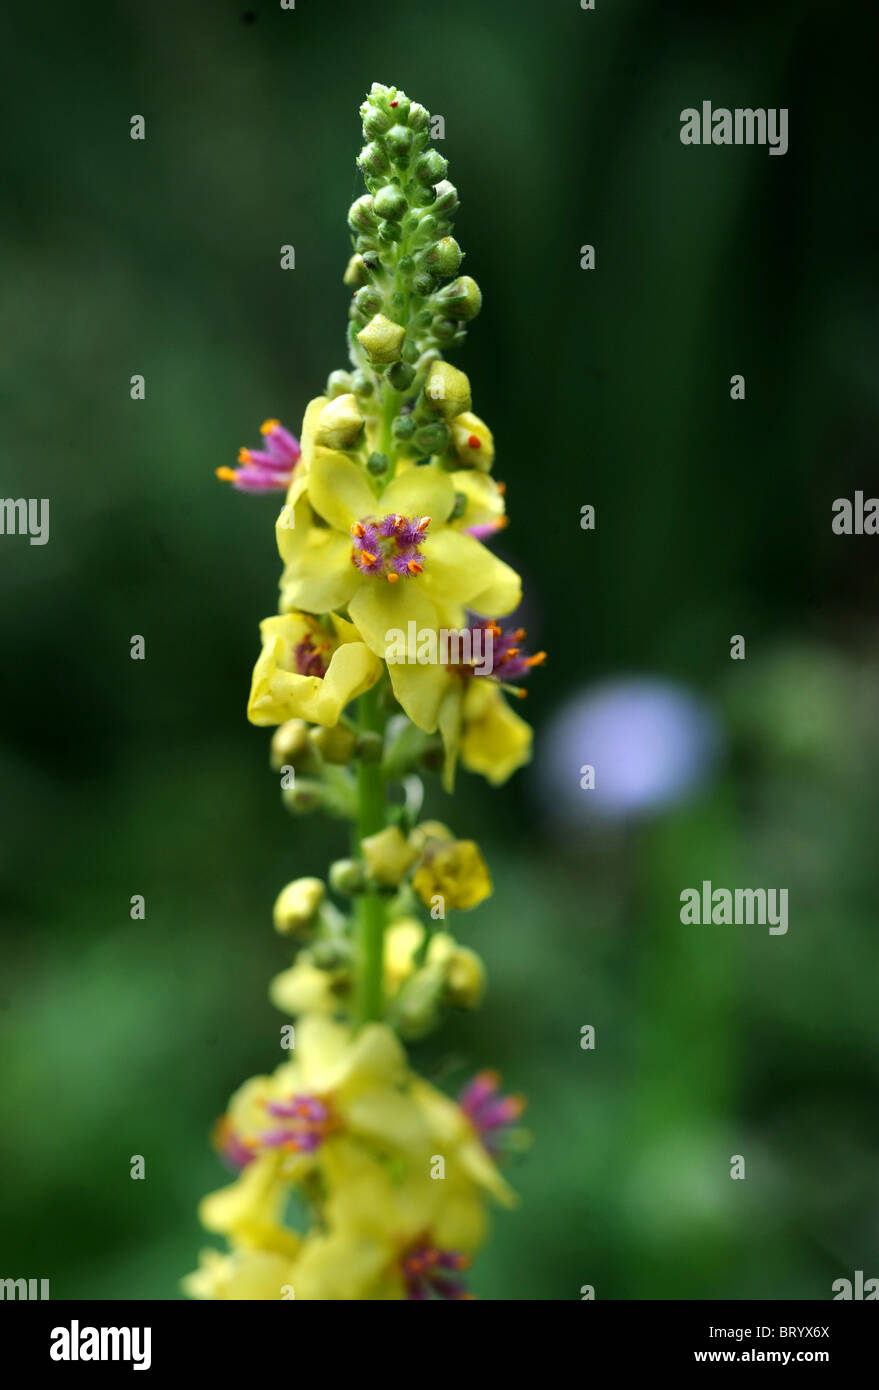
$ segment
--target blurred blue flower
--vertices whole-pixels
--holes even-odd
[[[614,820],[657,811],[684,798],[703,784],[715,769],[723,742],[717,716],[705,700],[684,688],[656,678],[608,681],[571,699],[560,711],[542,737],[535,761],[541,795],[553,817],[565,821]],[[580,783],[590,775],[580,770],[594,767],[594,788],[585,790]]]

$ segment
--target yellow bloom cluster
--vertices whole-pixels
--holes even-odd
[[[239,1087],[215,1131],[215,1144],[238,1176],[200,1204],[201,1223],[228,1248],[206,1250],[183,1286],[192,1297],[214,1299],[412,1299],[469,1297],[464,1270],[484,1235],[488,1202],[514,1202],[495,1160],[515,1141],[522,1100],[501,1094],[496,1074],[481,1071],[452,1100],[412,1072],[403,1044],[437,1026],[445,1008],[475,1009],[485,992],[485,970],[478,954],[458,941],[448,917],[475,909],[493,890],[480,847],[439,822],[420,819],[424,773],[437,771],[451,793],[458,763],[500,785],[531,757],[531,729],[507,701],[542,655],[525,656],[522,629],[502,625],[522,601],[520,576],[488,547],[506,521],[504,489],[494,478],[495,440],[473,409],[469,379],[442,357],[480,308],[481,294],[470,276],[455,277],[463,255],[449,230],[458,195],[445,178],[446,160],[428,146],[428,114],[402,92],[376,84],[361,108],[366,145],[359,160],[369,190],[348,213],[356,244],[344,281],[355,288],[349,331],[352,372],[332,372],[325,391],[306,406],[300,442],[277,419],[263,422],[261,449],[241,449],[238,469],[217,470],[240,491],[285,493],[274,531],[283,566],[278,612],[264,620],[247,710],[251,723],[275,728],[270,752],[285,804],[294,813],[320,809],[353,823],[353,857],[334,862],[326,878],[296,878],[277,893],[273,925],[296,955],[270,984],[271,1001],[295,1021],[281,1029],[289,1060]]]

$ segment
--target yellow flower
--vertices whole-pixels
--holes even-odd
[[[314,964],[309,950],[299,951],[295,964],[273,977],[269,987],[269,998],[278,1009],[293,1016],[309,1013],[333,1014],[339,1010],[349,997],[351,988],[350,973],[347,969],[328,970],[319,968]]]
[[[419,629],[436,629],[440,623],[438,604],[487,615],[508,614],[520,601],[521,583],[517,574],[472,536],[445,525],[456,503],[452,477],[436,465],[416,466],[401,471],[377,497],[363,468],[338,451],[315,446],[307,475],[307,496],[296,505],[296,526],[276,528],[279,548],[286,565],[282,586],[282,608],[322,613],[345,607],[362,640],[383,659],[398,630],[408,634],[410,621]],[[308,526],[307,508],[312,508],[328,525]]]
[[[490,429],[480,418],[470,411],[463,411],[451,421],[452,444],[459,459],[466,468],[476,468],[486,473],[490,471],[494,460],[495,453],[493,436]]]
[[[297,717],[326,726],[335,725],[346,705],[377,682],[382,672],[381,662],[362,640],[352,625],[336,615],[330,615],[331,628],[325,628],[310,614],[291,612],[261,622],[262,650],[254,670],[247,715],[252,723],[260,725],[280,724]]]
[[[262,1250],[239,1250],[224,1254],[211,1248],[201,1252],[199,1269],[182,1280],[182,1289],[189,1297],[202,1300],[243,1301],[288,1299],[295,1296],[295,1262],[275,1252]]]
[[[408,1298],[461,1298],[467,1296],[463,1278],[471,1254],[484,1238],[486,1226],[485,1205],[479,1191],[449,1154],[445,1176],[431,1177],[432,1157],[426,1153],[421,1164],[391,1165],[353,1145],[339,1143],[325,1166],[329,1195],[326,1205],[327,1232],[311,1234],[304,1244],[296,1270],[296,1297],[309,1300],[398,1300]]]
[[[445,908],[467,910],[475,907],[492,893],[490,874],[477,845],[472,841],[447,841],[432,839],[426,843],[420,863],[413,877],[413,887],[425,905],[430,906],[436,897],[442,898]]]
[[[292,935],[312,925],[325,897],[325,887],[321,880],[310,876],[289,882],[281,891],[276,900],[273,909],[273,920],[275,928],[281,935]]]
[[[252,1078],[231,1099],[227,1115],[240,1144],[256,1153],[282,1153],[282,1175],[297,1179],[320,1159],[321,1165],[340,1136],[349,1135],[389,1148],[404,1150],[422,1149],[427,1140],[420,1112],[408,1095],[409,1077],[404,1049],[389,1028],[379,1024],[369,1025],[353,1038],[349,1027],[317,1014],[304,1017],[296,1027],[295,1058],[280,1065],[271,1076]]]
[[[412,1088],[413,1095],[423,1111],[438,1150],[452,1155],[470,1180],[490,1194],[503,1205],[510,1207],[516,1204],[516,1195],[502,1176],[473,1125],[459,1105],[423,1079],[414,1078]]]
[[[233,1183],[204,1197],[199,1206],[199,1217],[205,1228],[213,1233],[223,1235],[239,1247],[265,1249],[288,1257],[296,1253],[299,1239],[281,1223],[288,1189],[281,1176],[279,1153],[266,1151],[245,1166]],[[228,1120],[234,1127],[234,1119],[229,1115]]]

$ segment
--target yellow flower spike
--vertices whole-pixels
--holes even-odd
[[[477,469],[485,473],[490,472],[495,456],[494,440],[491,430],[481,419],[470,411],[464,411],[451,421],[452,443],[458,458],[464,467]]]
[[[405,336],[405,329],[390,320],[383,314],[377,313],[356,336],[372,362],[379,364],[389,364],[398,361]]]
[[[307,929],[313,925],[325,896],[325,886],[321,880],[313,877],[304,877],[289,883],[282,889],[275,902],[273,909],[273,920],[276,931],[283,935],[294,935]]]
[[[248,720],[257,725],[282,724],[295,716],[326,727],[335,725],[346,705],[378,681],[382,673],[382,664],[363,641],[339,640],[338,630],[327,630],[306,614],[290,613],[264,620],[260,627],[263,645],[254,670],[248,708]]]
[[[451,422],[463,412],[469,412],[472,404],[469,380],[464,373],[441,358],[435,362],[431,368],[424,389],[426,403],[432,409],[440,413],[446,421]]]
[[[413,878],[413,886],[424,904],[429,907],[437,896],[442,898],[446,908],[469,911],[492,894],[492,881],[487,867],[476,842],[457,840],[452,842],[433,841],[427,844]]]
[[[364,422],[356,397],[350,393],[339,396],[323,406],[318,416],[314,436],[315,446],[322,446],[343,450],[352,448],[358,441],[363,432]]]
[[[386,887],[397,887],[418,856],[398,827],[392,826],[361,840],[361,848],[369,877],[374,881]]]

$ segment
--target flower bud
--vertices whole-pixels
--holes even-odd
[[[379,312],[370,321],[356,336],[372,362],[386,364],[398,360],[405,335],[405,329],[387,318]]]
[[[437,299],[442,305],[443,312],[453,318],[466,321],[475,318],[481,309],[482,301],[481,292],[473,277],[463,276],[439,292]]]
[[[365,193],[351,205],[348,215],[348,224],[353,232],[368,231],[374,228],[378,222],[373,207],[373,199],[371,195]]]
[[[435,281],[433,275],[427,271],[419,271],[413,279],[413,288],[417,294],[424,296],[430,294],[434,287]],[[430,320],[430,315],[428,310],[427,320],[428,324]]]
[[[486,977],[485,968],[481,959],[475,952],[466,947],[456,946],[446,963],[445,987],[447,1000],[456,1006],[466,1008],[475,1008],[480,1004],[485,990]]]
[[[394,437],[400,440],[409,440],[414,436],[416,429],[416,421],[411,414],[402,414],[395,419],[392,426],[392,433]]]
[[[352,374],[351,380],[354,393],[359,397],[369,398],[374,392],[374,381],[361,369],[357,369]]]
[[[386,244],[398,243],[402,240],[403,234],[402,229],[399,223],[385,220],[379,224],[378,233],[380,240]]]
[[[282,798],[285,808],[293,814],[307,814],[321,806],[324,798],[324,790],[321,783],[312,779],[297,777],[293,786],[282,788]]]
[[[396,1002],[395,1010],[399,1031],[408,1039],[416,1039],[424,1036],[437,1024],[444,983],[442,970],[432,965],[418,970],[401,989]]]
[[[425,455],[442,454],[448,446],[450,439],[450,431],[445,422],[440,420],[429,423],[420,427],[413,438],[418,449]]]
[[[367,284],[369,279],[368,272],[362,256],[354,253],[349,260],[343,278],[343,284],[350,286],[359,287]]]
[[[431,149],[424,152],[417,161],[415,167],[415,177],[423,184],[433,186],[445,178],[448,167],[448,162],[436,149]]]
[[[454,841],[455,837],[451,829],[441,822],[429,820],[419,823],[410,834],[410,842],[419,852],[423,852],[425,848],[430,842],[437,841],[441,843],[450,843]]]
[[[417,853],[396,826],[391,826],[362,840],[361,849],[369,878],[384,887],[397,887],[417,857]]]
[[[396,93],[394,98],[391,104],[396,120],[400,122],[407,122],[411,107],[410,99],[402,93]]]
[[[354,302],[360,312],[364,314],[367,320],[381,309],[383,302],[383,295],[375,286],[369,285],[358,290],[354,297]]]
[[[407,123],[410,129],[416,132],[423,130],[427,127],[429,120],[429,113],[420,103],[412,102],[409,109]]]
[[[485,472],[490,472],[495,456],[494,440],[491,430],[480,418],[471,412],[464,412],[452,421],[451,428],[453,446],[460,461],[465,467],[473,467]]]
[[[350,966],[352,962],[352,952],[350,943],[342,938],[337,937],[318,940],[310,947],[309,954],[311,962],[316,969],[331,972],[335,972]]]
[[[364,422],[355,395],[350,392],[337,397],[322,408],[318,416],[314,436],[314,443],[333,449],[347,449],[354,445],[362,432]]]
[[[286,765],[294,766],[309,749],[308,738],[308,724],[300,719],[291,719],[280,725],[275,731],[271,741],[270,764],[275,771]]]
[[[455,338],[458,331],[457,326],[453,320],[442,317],[437,317],[432,323],[432,334],[436,341],[442,346],[447,346],[452,343]]]
[[[457,210],[459,203],[456,188],[448,180],[442,179],[435,185],[435,201],[432,208],[436,214],[447,216]]]
[[[472,404],[469,381],[465,374],[444,360],[441,359],[434,363],[427,380],[424,393],[427,405],[438,412],[449,422],[461,413],[470,410]]]
[[[333,891],[345,896],[351,896],[364,890],[366,878],[362,864],[352,859],[339,859],[332,864],[329,871],[329,882]]]
[[[328,377],[325,394],[332,399],[350,392],[352,388],[351,375],[345,370],[334,370]]]
[[[370,140],[382,135],[388,131],[393,123],[391,116],[377,106],[370,103],[365,103],[361,110],[364,138]]]
[[[392,156],[399,162],[404,162],[408,159],[413,139],[412,132],[405,126],[397,124],[393,126],[386,135],[387,146]]]
[[[453,237],[448,236],[435,243],[429,248],[425,259],[428,266],[437,274],[443,276],[450,276],[455,274],[459,267],[462,259],[462,253],[459,245]]]
[[[373,477],[381,477],[386,473],[389,465],[389,460],[386,454],[379,452],[372,452],[367,460],[366,469]]]
[[[353,755],[357,739],[356,733],[345,724],[337,724],[330,727],[315,727],[310,730],[309,740],[326,763],[343,765],[349,763]]]
[[[394,184],[388,184],[375,193],[374,202],[375,212],[380,218],[398,222],[404,215],[408,208],[407,200],[399,187]]]
[[[412,366],[402,361],[398,361],[390,366],[386,374],[387,379],[394,391],[404,392],[411,384],[415,377],[415,372]]]
[[[283,935],[294,935],[307,929],[313,925],[324,898],[325,890],[323,882],[316,878],[305,877],[287,884],[278,896],[273,907],[273,920],[276,931]]]
[[[402,350],[401,355],[403,362],[409,365],[415,365],[419,357],[419,351],[417,345],[413,342],[407,339]]]
[[[380,177],[389,171],[390,166],[387,154],[381,145],[373,141],[366,145],[357,159],[358,166],[363,174],[370,177]]]

